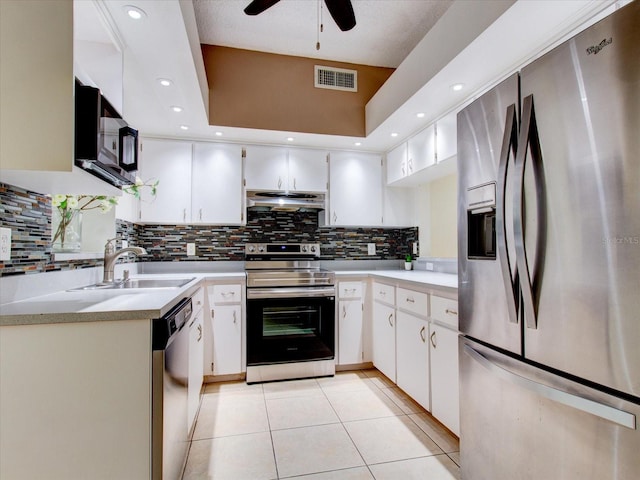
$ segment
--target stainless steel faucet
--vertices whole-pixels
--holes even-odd
[[[116,260],[121,256],[132,252],[135,256],[141,255],[146,255],[147,253],[145,249],[141,247],[129,247],[116,250],[113,243],[117,237],[106,241],[108,242],[105,244],[104,259],[104,268],[103,283],[114,283],[114,268]]]

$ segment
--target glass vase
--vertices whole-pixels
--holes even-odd
[[[57,208],[52,208],[52,248],[53,252],[61,252],[72,253],[81,251],[82,237],[82,214],[78,209],[71,212],[62,211]]]

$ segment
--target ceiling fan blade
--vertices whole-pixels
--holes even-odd
[[[352,4],[350,0],[324,0],[329,12],[340,29],[340,30],[345,31],[351,30],[356,24],[355,16]]]
[[[281,0],[254,0],[244,9],[244,13],[252,16],[260,14],[280,1]]]

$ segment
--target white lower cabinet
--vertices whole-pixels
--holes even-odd
[[[188,400],[187,404],[188,422],[189,429],[193,428],[199,405],[201,388],[202,388],[204,372],[203,363],[204,352],[203,347],[203,312],[201,308],[197,313],[194,314],[189,326],[188,392]]]
[[[336,361],[337,365],[350,365],[362,363],[364,360],[364,316],[363,293],[363,285],[361,281],[340,281],[337,288],[338,297],[337,322],[337,350]]]
[[[208,372],[212,375],[226,375],[239,374],[244,371],[243,357],[244,345],[244,327],[242,301],[243,284],[238,283],[234,284],[215,284],[207,286],[211,317],[211,327],[209,355],[205,362],[209,367]]]
[[[238,305],[231,305],[227,306],[215,306],[212,312],[213,346],[213,375],[222,375],[240,373],[242,369],[242,365],[241,342],[242,338],[241,317],[241,307]]]
[[[372,324],[373,344],[373,365],[392,381],[396,383],[396,331],[395,308],[377,301],[375,301],[373,307],[373,320]]]
[[[339,300],[338,327],[338,359],[337,364],[342,365],[357,364],[363,362],[363,309],[362,300],[359,299],[355,300]]]
[[[432,323],[430,336],[431,350],[431,382],[432,386],[431,401],[431,411],[433,415],[453,432],[459,436],[459,389],[458,380],[459,376],[458,369],[458,334],[454,331]]]
[[[428,411],[430,409],[429,352],[428,334],[429,325],[427,320],[399,310],[396,315],[397,381],[397,385]]]

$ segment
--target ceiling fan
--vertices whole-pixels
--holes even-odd
[[[355,16],[351,0],[323,0],[330,14],[336,23],[340,30],[345,31],[351,30],[356,24]],[[279,2],[281,0],[253,0],[243,11],[248,15],[258,15]]]

